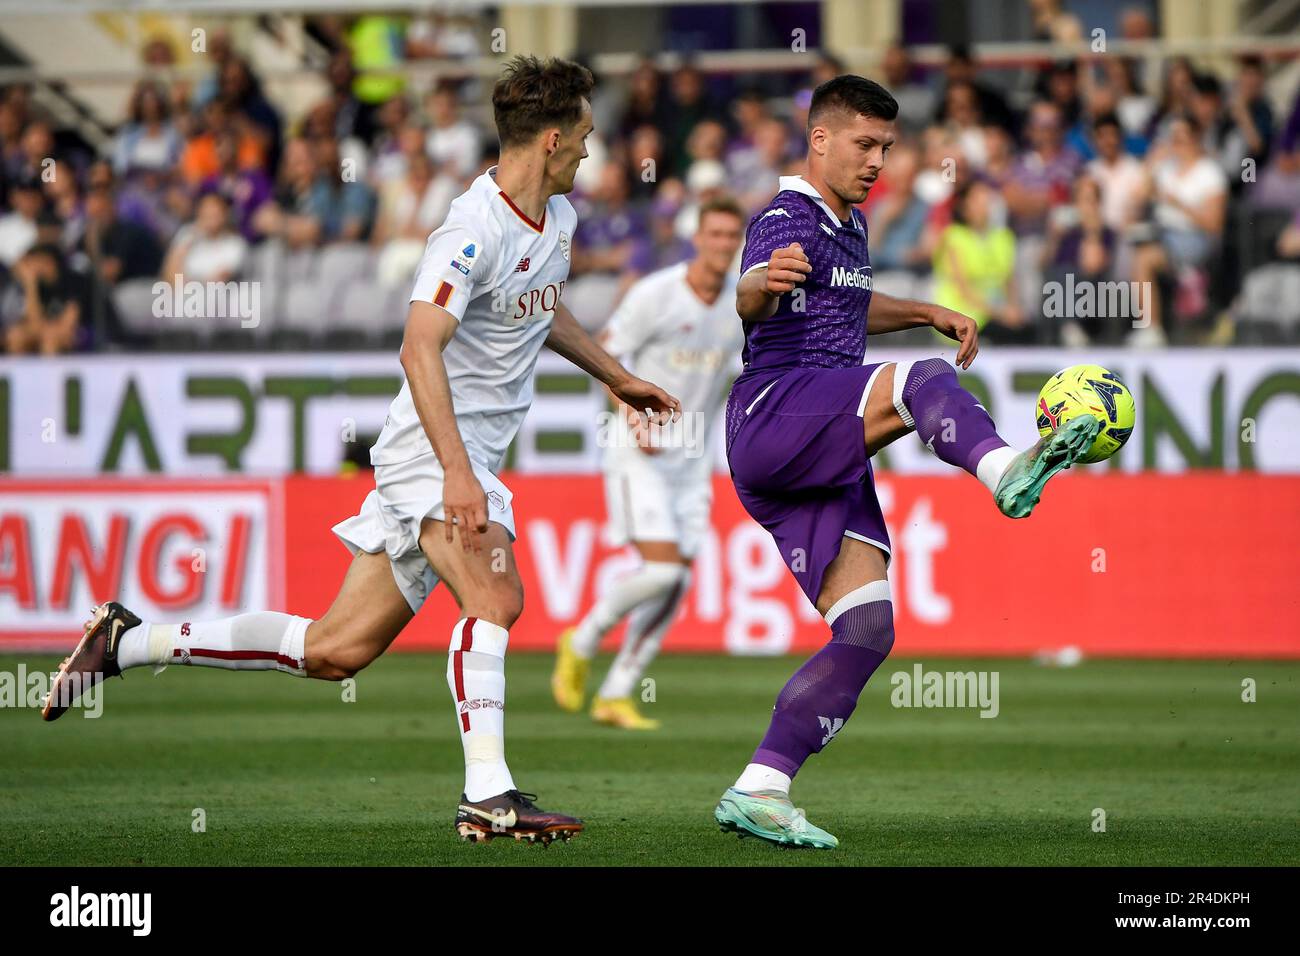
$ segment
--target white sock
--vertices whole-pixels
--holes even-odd
[[[508,631],[498,625],[475,618],[465,618],[454,624],[448,659],[447,680],[453,696],[466,764],[465,797],[472,803],[516,788],[504,758],[504,722],[505,688],[504,658],[508,641]]]
[[[665,635],[673,623],[689,582],[689,569],[680,564],[681,571],[677,584],[662,598],[648,600],[638,605],[632,610],[621,648],[597,694],[599,698],[612,699],[631,696],[637,683],[657,653]]]
[[[683,571],[683,565],[673,562],[646,561],[635,571],[616,582],[584,618],[575,631],[571,646],[577,656],[588,660],[594,656],[601,640],[627,614],[635,607],[649,600],[666,595],[678,581]]]
[[[995,493],[999,482],[1012,462],[1021,452],[1010,446],[1003,446],[992,450],[983,455],[977,465],[977,477],[991,492]]]
[[[157,673],[169,664],[194,665],[243,670],[277,670],[298,676],[305,676],[305,634],[311,619],[266,610],[213,621],[187,622],[176,624],[151,624],[146,622],[126,632],[121,639],[118,652],[118,665],[122,670],[151,664]]]
[[[788,775],[774,768],[750,762],[746,767],[734,785],[735,789],[750,793],[763,790],[776,790],[788,796],[792,781]]]

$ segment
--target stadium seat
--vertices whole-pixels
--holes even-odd
[[[162,329],[163,323],[153,313],[153,305],[155,298],[153,287],[156,280],[149,278],[125,280],[112,289],[113,304],[123,328],[130,333],[150,336]]]

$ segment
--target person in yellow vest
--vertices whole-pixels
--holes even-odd
[[[933,265],[935,283],[934,297],[937,304],[970,316],[993,341],[1032,341],[1033,333],[1017,300],[1014,279],[1016,240],[1011,229],[996,222],[993,213],[997,195],[991,184],[975,178],[960,186],[954,198],[952,220],[942,231],[934,254]]]
[[[402,93],[405,87],[405,78],[399,72],[379,72],[399,70],[403,63],[404,22],[396,17],[377,15],[366,15],[357,18],[349,30],[347,37],[357,75],[353,83],[353,94],[363,103],[375,105],[385,102]]]

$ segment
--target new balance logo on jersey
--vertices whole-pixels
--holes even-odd
[[[844,286],[868,290],[872,289],[872,276],[869,266],[859,267],[850,270],[840,266],[835,266],[832,271],[831,286]]]
[[[528,271],[530,267],[530,257],[524,256],[515,267],[514,272],[519,273],[524,273]]]
[[[765,212],[759,219],[764,219],[770,216],[784,216],[789,217],[790,215],[788,211],[780,207],[776,207]]]
[[[822,747],[827,745],[830,741],[842,728],[844,724],[844,718],[840,717],[830,718],[822,716],[818,716],[818,720],[822,728],[826,732],[821,742]]]

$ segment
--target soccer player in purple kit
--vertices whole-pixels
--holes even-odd
[[[936,305],[873,293],[865,219],[855,206],[866,198],[895,139],[896,100],[877,82],[844,74],[817,87],[809,109],[806,175],[782,177],[777,195],[749,224],[735,301],[746,335],[743,370],[731,389],[725,418],[728,461],[738,496],[749,514],[771,533],[793,575],[831,628],[831,640],[799,668],[777,697],[767,733],[735,784],[722,795],[714,815],[720,827],[784,845],[837,847],[836,837],[809,822],[790,800],[790,783],[808,757],[826,746],[851,716],[862,688],[893,647],[893,616],[887,572],[890,545],[869,462],[875,452],[913,430],[939,458],[971,473],[990,489],[1001,512],[1016,519],[1030,514],[1047,480],[1086,454],[1101,425],[1096,418],[1081,415],[1022,453],[1002,441],[988,412],[959,384],[954,366],[942,357],[902,363],[866,361],[866,336],[928,324],[958,342],[956,364],[968,369],[978,350],[976,323],[968,317]]]

